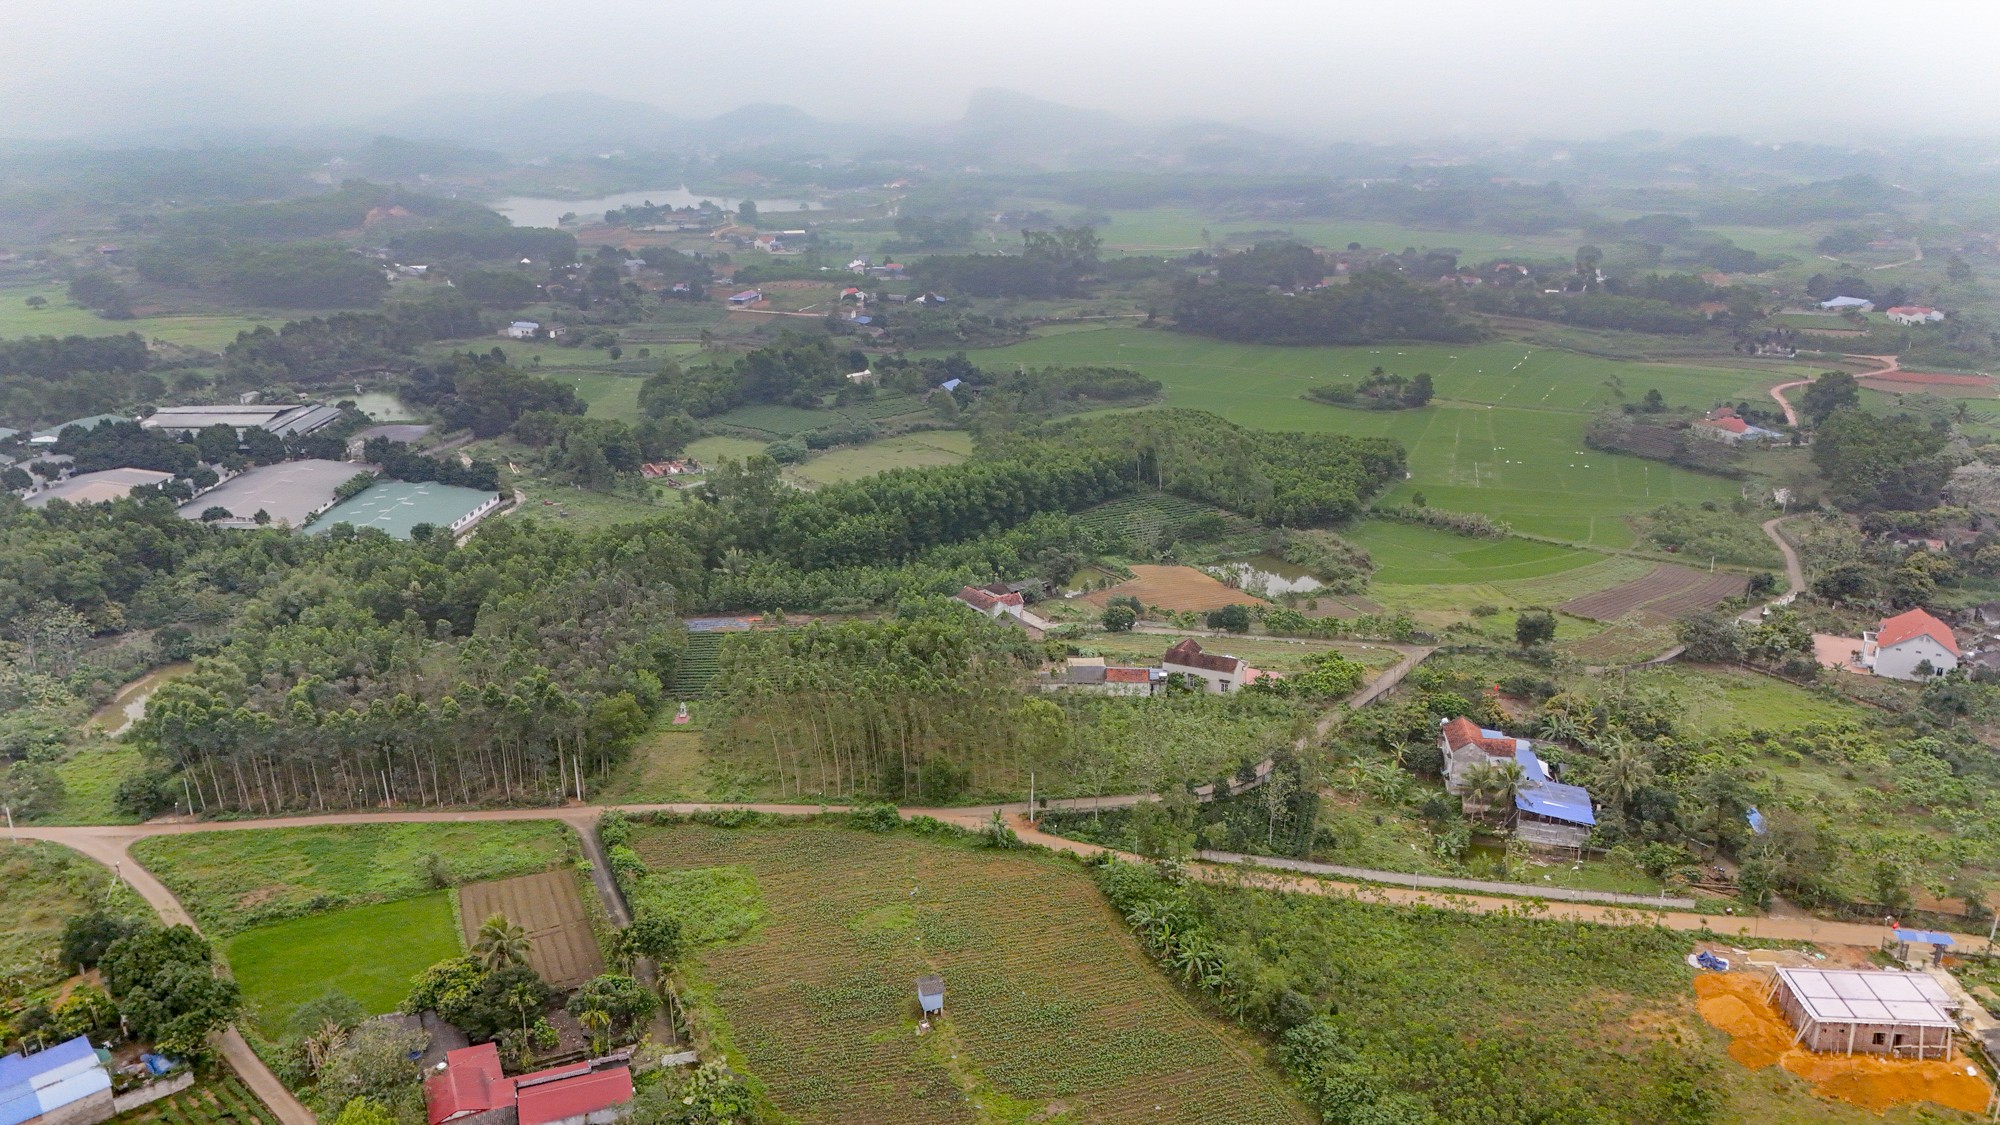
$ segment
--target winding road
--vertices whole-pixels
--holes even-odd
[[[1786,391],[1811,384],[1815,379],[1808,378],[1785,382],[1772,387],[1768,393],[1782,411],[1788,424],[1795,428],[1800,425],[1795,406],[1784,396]],[[1892,355],[1871,355],[1849,354],[1843,357],[1850,360],[1869,360],[1883,365],[1877,368],[1855,374],[1855,378],[1860,379],[1886,375],[1900,370],[1899,357]]]

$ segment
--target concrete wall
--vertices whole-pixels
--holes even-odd
[[[154,1081],[121,1095],[113,1095],[114,1112],[121,1114],[186,1089],[194,1083],[194,1075],[190,1068],[171,1078]]]

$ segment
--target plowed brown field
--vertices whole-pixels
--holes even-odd
[[[1133,596],[1147,607],[1158,606],[1171,611],[1205,612],[1233,604],[1253,605],[1264,604],[1261,599],[1229,586],[1194,567],[1177,566],[1135,565],[1130,568],[1136,576],[1133,580],[1086,595],[1081,600],[1103,608],[1113,596]]]
[[[1662,564],[1645,576],[1602,591],[1574,599],[1559,606],[1563,612],[1600,621],[1617,621],[1635,613],[1652,620],[1669,621],[1689,613],[1713,607],[1728,598],[1741,595],[1747,588],[1748,579],[1741,575],[1725,573],[1709,574],[1674,564]]]
[[[592,932],[577,883],[576,873],[565,868],[532,875],[470,884],[460,889],[461,927],[468,947],[477,942],[480,925],[493,914],[501,914],[527,931],[530,941],[529,964],[550,984],[560,988],[572,988],[604,972],[604,963]]]

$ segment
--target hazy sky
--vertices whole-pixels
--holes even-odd
[[[197,107],[212,120],[303,125],[352,122],[432,94],[584,90],[646,101],[676,113],[702,117],[750,102],[790,102],[826,118],[913,121],[957,117],[970,90],[990,85],[1147,119],[1197,115],[1363,139],[1485,131],[1585,136],[1632,128],[1838,138],[1889,129],[2000,135],[2000,5],[1988,0],[1367,0],[1188,2],[1180,0],[703,0],[165,0],[8,0],[0,27],[0,135],[36,135],[119,121],[149,126]]]

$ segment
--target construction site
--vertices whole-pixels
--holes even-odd
[[[1734,969],[1701,973],[1693,980],[1698,1010],[1707,1023],[1730,1036],[1729,1057],[1752,1071],[1776,1066],[1808,1083],[1816,1095],[1880,1111],[1907,1104],[1928,1103],[1989,1118],[2000,1105],[1982,1059],[2000,1037],[2000,1024],[1941,967],[1890,970],[1873,966],[1862,949],[1844,964],[1823,954],[1784,950],[1728,950]]]

